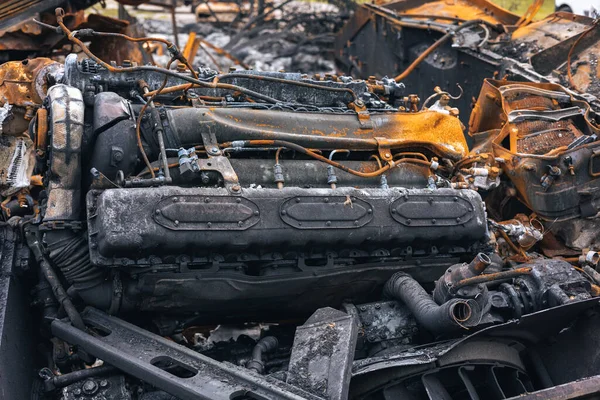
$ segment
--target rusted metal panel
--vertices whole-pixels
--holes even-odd
[[[484,0],[458,0],[450,1],[428,0],[424,1],[414,0],[402,0],[381,4],[386,8],[407,16],[417,19],[444,21],[454,21],[480,19],[496,24],[510,25],[514,25],[520,20],[518,16],[503,9],[490,1]]]
[[[59,68],[61,65],[48,58],[37,58],[32,60],[19,61],[15,61],[3,64],[0,68],[0,102],[22,107],[30,107],[34,105],[40,105],[48,88],[47,74]]]

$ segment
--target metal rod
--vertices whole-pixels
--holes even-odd
[[[171,12],[172,30],[173,28],[174,41],[175,45],[179,48],[180,47],[178,37],[178,31],[177,27],[176,14],[177,0],[172,0]]]
[[[161,155],[165,177],[166,182],[169,183],[171,182],[171,178],[168,163],[165,144],[164,141],[163,130],[160,125],[160,121],[156,121],[156,133]],[[151,109],[151,115],[155,114],[155,105],[153,100],[148,102],[148,104]],[[149,91],[148,87],[145,85],[143,89],[144,93],[148,93]]]

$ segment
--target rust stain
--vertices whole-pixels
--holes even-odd
[[[0,66],[0,106],[6,102],[12,105],[24,107],[41,104],[48,86],[47,81],[43,78],[45,74],[51,68],[58,68],[59,64],[48,58],[38,58],[30,60],[8,62]]]

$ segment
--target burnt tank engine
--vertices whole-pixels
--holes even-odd
[[[459,119],[447,113],[428,110],[416,112],[402,93],[402,86],[385,79],[375,84],[348,78],[311,79],[301,74],[236,71],[224,74],[201,69],[196,80],[186,71],[165,76],[149,67],[114,73],[88,59],[81,62],[69,55],[58,83],[49,89],[46,102],[48,130],[36,129],[39,135],[47,135],[48,151],[36,161],[39,169],[47,168],[47,194],[37,235],[46,252],[84,302],[115,313],[128,310],[194,312],[213,314],[306,312],[324,305],[339,305],[345,300],[362,301],[379,294],[385,281],[397,270],[407,271],[423,282],[433,282],[447,266],[469,257],[486,246],[487,226],[484,204],[476,191],[456,187],[449,181],[454,163],[466,155],[467,147]]]

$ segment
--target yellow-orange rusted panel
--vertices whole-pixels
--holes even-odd
[[[477,0],[455,0],[451,1],[443,0],[441,1],[417,2],[421,4],[413,7],[414,2],[397,2],[398,7],[392,7],[403,14],[419,16],[454,18],[465,20],[481,19],[494,24],[513,24],[517,22],[519,17],[487,1]]]
[[[426,111],[415,113],[374,113],[369,115],[369,121],[361,122],[356,114],[352,115],[332,114],[328,117],[318,113],[309,113],[273,112],[261,110],[231,109],[215,108],[209,117],[219,124],[227,125],[231,132],[239,132],[240,138],[244,137],[246,132],[259,132],[264,139],[277,139],[279,134],[313,135],[332,139],[332,148],[336,148],[333,139],[341,137],[348,139],[359,139],[371,142],[373,148],[377,148],[376,138],[388,139],[391,147],[395,149],[404,148],[426,149],[442,157],[456,160],[464,157],[469,152],[460,121],[455,117],[433,111]]]
[[[0,65],[0,106],[7,102],[14,106],[29,107],[41,104],[47,89],[47,83],[44,78],[45,73],[53,69],[61,68],[59,64],[52,60],[47,58],[36,58],[36,59],[20,61],[13,61]]]

